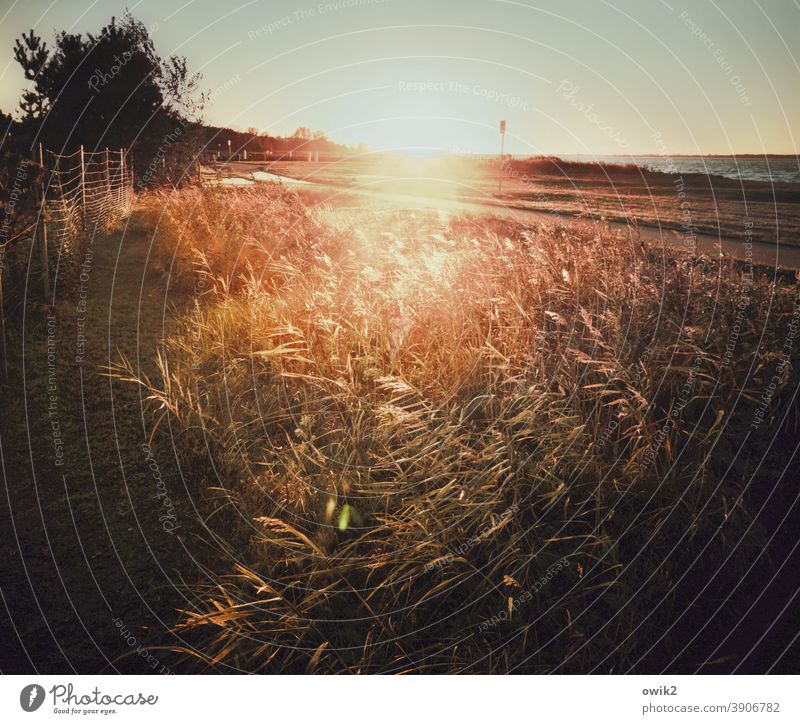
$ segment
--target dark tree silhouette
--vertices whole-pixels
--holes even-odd
[[[96,35],[57,33],[52,51],[32,30],[16,41],[15,56],[31,86],[24,91],[20,103],[22,133],[32,142],[42,141],[48,147],[69,152],[82,145],[88,149],[128,147],[139,170],[152,168],[152,158],[158,158],[158,174],[150,173],[148,180],[182,172],[181,164],[202,107],[203,97],[197,95],[199,76],[189,74],[185,58],[172,56],[164,60],[159,57],[145,26],[127,12],[119,23],[114,19]]]

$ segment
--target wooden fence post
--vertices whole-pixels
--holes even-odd
[[[111,184],[109,160],[109,150],[106,146],[105,151],[105,169],[106,191],[107,198],[110,198],[111,194]]]
[[[124,159],[123,150],[121,147],[118,152],[119,158],[117,163],[117,167],[112,184],[112,189],[115,203],[121,204],[123,200],[123,195],[125,175],[124,170]]]
[[[86,187],[84,154],[84,148],[81,143],[80,150],[80,179],[82,207],[84,227],[85,229],[87,225]]]
[[[36,229],[35,233],[39,244],[44,298],[47,303],[49,299],[50,288],[49,275],[48,242],[47,237],[46,204],[46,183],[44,175],[44,163],[43,146],[39,142],[39,164],[42,170],[41,188],[37,186],[36,197],[37,206]]]

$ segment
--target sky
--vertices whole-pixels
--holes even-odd
[[[323,130],[336,142],[418,152],[498,153],[500,119],[507,120],[505,152],[517,154],[692,154],[797,153],[800,128],[800,5],[796,0],[493,0],[153,0],[0,0],[0,108],[9,113],[16,106],[25,81],[13,57],[13,39],[32,27],[49,42],[55,30],[96,31],[127,8],[149,28],[159,55],[186,55],[191,70],[203,73],[202,87],[212,95],[204,116],[211,124],[287,136],[300,126]]]

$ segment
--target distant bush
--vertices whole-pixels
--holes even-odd
[[[567,160],[552,156],[537,156],[525,159],[508,161],[507,167],[519,175],[526,174],[540,174],[559,175],[571,178],[628,177],[633,174],[640,178],[642,174],[649,174],[654,173],[633,163],[623,164],[618,164],[599,161],[583,161]]]

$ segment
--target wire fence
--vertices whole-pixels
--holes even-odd
[[[83,147],[71,154],[59,154],[40,147],[38,159],[43,168],[43,183],[38,199],[39,209],[35,234],[39,244],[45,296],[49,295],[49,257],[52,251],[56,251],[59,271],[69,269],[79,248],[96,234],[108,231],[129,214],[134,204],[133,170],[124,149],[86,152]]]
[[[31,157],[15,161],[16,172],[7,189],[2,189],[0,240],[0,378],[7,380],[6,349],[6,318],[26,303],[29,278],[37,272],[36,247],[44,301],[49,305],[55,301],[56,287],[68,286],[75,280],[79,254],[96,235],[110,230],[130,213],[135,201],[133,168],[125,149],[86,152],[83,147],[70,154],[60,154],[44,149],[40,143]],[[0,163],[9,166],[11,156],[5,156]],[[52,290],[50,269],[55,271]]]

